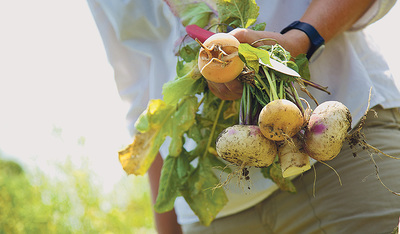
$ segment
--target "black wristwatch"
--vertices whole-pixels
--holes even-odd
[[[325,46],[324,45],[325,41],[323,38],[313,26],[307,23],[298,21],[295,21],[289,25],[281,31],[281,34],[283,34],[290,30],[295,29],[297,29],[303,31],[308,37],[311,43],[311,45],[307,53],[307,57],[311,63],[313,61],[323,52]]]

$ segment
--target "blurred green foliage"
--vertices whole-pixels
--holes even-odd
[[[39,171],[27,172],[18,164],[14,162],[0,159],[0,234],[5,233],[17,234],[22,233],[86,233],[155,233],[147,177],[129,177],[117,184],[112,193],[105,194],[95,182],[94,176],[87,167],[75,168],[69,160],[64,164],[59,166],[59,171],[62,176],[55,179]]]

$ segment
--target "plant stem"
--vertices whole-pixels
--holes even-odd
[[[311,86],[312,87],[325,92],[330,95],[331,93],[326,89],[329,87],[325,87],[311,81],[301,78],[300,79],[301,81],[306,84]]]
[[[283,90],[284,84],[285,83],[281,81],[280,84],[279,93],[279,97],[280,99],[284,99],[285,97],[284,88]]]
[[[196,110],[199,110],[200,106],[201,106],[205,99],[205,95],[204,94],[197,106]]]
[[[293,82],[290,82],[290,88],[293,94],[293,96],[297,105],[303,114],[305,113],[305,111],[300,99],[296,89],[295,88]]]
[[[252,116],[250,115],[252,115],[251,110],[252,106],[251,95],[250,87],[247,83],[246,86],[246,106],[247,104],[246,113],[246,123],[244,124],[248,125],[251,124],[252,120]]]
[[[225,100],[222,100],[219,106],[216,117],[211,130],[210,135],[208,140],[206,149],[203,154],[203,157],[201,158],[205,158],[211,145],[217,124],[222,111],[222,107],[224,106],[225,102]]]
[[[264,67],[263,65],[262,67],[263,69],[268,81],[270,85],[271,93],[270,92],[271,97],[270,95],[271,101],[273,101],[279,99],[276,91],[276,85],[274,81],[275,76],[271,77],[271,75],[269,69]]]
[[[270,92],[269,88],[268,87],[264,82],[260,76],[259,74],[255,74],[256,79],[262,86],[265,91],[265,92],[269,94]]]
[[[245,121],[245,118],[244,120],[246,113],[245,115],[246,103],[246,98],[245,100],[246,94],[246,85],[248,84],[244,83],[243,84],[243,90],[241,99],[240,103],[239,118],[239,125],[243,125]]]

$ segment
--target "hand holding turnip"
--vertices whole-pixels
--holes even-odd
[[[204,43],[198,41],[201,46],[199,53],[198,62],[198,66],[201,73],[206,79],[212,81],[216,83],[226,83],[235,79],[242,71],[244,67],[244,63],[239,57],[238,53],[238,49],[240,42],[233,36],[229,34],[225,33],[216,33],[208,38]]]
[[[210,90],[214,95],[223,100],[236,100],[241,98],[243,89],[243,84],[237,79],[235,79],[231,81],[226,83],[217,83],[207,80],[207,83]]]
[[[209,88],[212,93],[223,100],[235,100],[240,98],[242,93],[242,83],[235,78],[243,71],[244,64],[239,57],[238,52],[239,41],[231,35],[226,33],[218,33],[212,35],[202,43],[199,40],[198,43],[202,46],[199,52],[198,63],[199,70],[206,80]]]
[[[251,44],[254,46],[269,45],[278,44],[285,48],[285,50],[289,51],[292,56],[295,57],[300,54],[305,54],[308,50],[309,44],[309,40],[307,36],[302,32],[298,30],[291,30],[284,34],[274,32],[266,31],[256,31],[249,29],[239,28],[230,32],[230,34],[237,38],[241,43],[246,43]],[[263,39],[273,39],[271,40],[261,40]]]

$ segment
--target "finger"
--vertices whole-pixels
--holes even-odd
[[[228,33],[230,34],[237,38],[239,42],[244,43],[252,43],[250,42],[255,41],[251,38],[252,33],[249,32],[254,30],[241,28],[237,28]]]
[[[281,34],[273,32],[263,31],[256,31],[248,29],[238,28],[231,31],[230,34],[234,36],[242,43],[247,43],[252,45],[256,47],[263,45],[273,45],[277,43],[281,38]]]
[[[229,87],[226,84],[222,83],[217,83],[209,81],[206,82],[208,82],[208,86],[210,90],[214,95],[223,100],[235,100],[240,98],[242,94],[240,81],[236,81],[240,84],[238,84],[235,82],[230,82]]]
[[[237,99],[241,97],[242,96],[243,88],[243,84],[237,79],[233,79],[235,80],[225,83],[225,85],[227,88],[232,94],[234,96],[239,97],[235,99]]]
[[[207,80],[208,86],[210,90],[214,95],[223,100],[228,100],[229,98],[228,92],[229,90],[222,84],[212,82]]]

